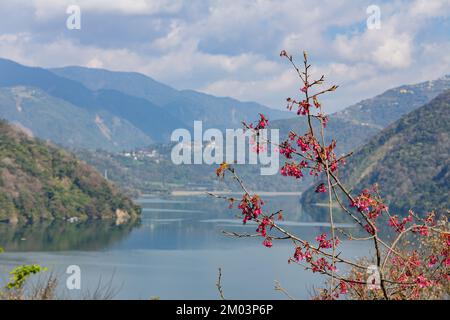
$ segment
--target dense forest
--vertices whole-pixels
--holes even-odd
[[[116,189],[110,182],[106,180],[96,171],[67,152],[48,143],[31,137],[24,132],[8,124],[4,121],[0,121],[0,220],[12,222],[34,222],[39,220],[59,218],[63,219],[76,218],[82,220],[93,218],[128,218],[140,214],[140,209],[131,200]]]

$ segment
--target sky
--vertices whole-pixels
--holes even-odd
[[[247,101],[255,101],[274,108],[284,109],[286,97],[298,95],[301,86],[295,72],[279,54],[283,48],[300,61],[303,49],[309,53],[312,75],[317,78],[324,74],[328,85],[337,84],[340,88],[323,100],[324,107],[332,112],[396,86],[436,79],[450,73],[450,0],[375,1],[353,0],[228,0],[224,1],[186,0],[0,0],[0,57],[8,58],[27,65],[50,67],[77,65],[123,71],[136,71],[179,89],[192,89],[220,96],[228,96]],[[74,4],[80,8],[80,29],[67,29],[69,15],[66,8]],[[379,28],[369,28],[367,20],[373,21],[373,5],[380,10]]]

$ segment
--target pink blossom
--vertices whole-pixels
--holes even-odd
[[[427,278],[422,275],[419,275],[416,279],[416,283],[420,286],[418,287],[424,288],[428,287],[432,285],[432,281],[428,280]]]
[[[263,245],[269,248],[272,247],[273,243],[272,244],[272,239],[269,237],[265,238],[265,239],[263,243]]]
[[[302,251],[302,248],[300,247],[296,247],[295,253],[294,254],[294,258],[296,261],[300,261],[304,259],[305,257],[305,256]]]
[[[346,294],[347,292],[347,285],[345,281],[341,281],[340,284],[340,294]]]
[[[428,267],[432,267],[433,266],[438,262],[438,258],[436,256],[432,255],[429,258],[429,260]]]
[[[325,193],[327,191],[325,187],[324,183],[320,183],[322,184],[319,184],[316,188],[315,192],[318,193]]]

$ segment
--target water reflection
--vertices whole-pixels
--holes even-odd
[[[105,249],[115,243],[126,238],[133,229],[139,226],[139,221],[135,221],[125,224],[117,226],[114,221],[103,221],[97,220],[88,222],[72,223],[64,221],[54,221],[31,224],[19,225],[0,224],[0,244],[7,252],[28,251],[55,251],[78,250],[88,250],[88,251]]]

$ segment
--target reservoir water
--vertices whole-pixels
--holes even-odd
[[[230,210],[224,201],[205,196],[162,198],[149,198],[138,199],[143,207],[142,217],[137,224],[116,226],[112,221],[95,221],[84,223],[55,222],[24,226],[0,225],[0,245],[6,252],[0,255],[0,270],[2,286],[8,279],[8,272],[16,265],[37,263],[49,268],[47,272],[38,277],[43,277],[51,273],[59,277],[59,293],[61,297],[84,298],[88,291],[92,293],[98,285],[110,287],[115,292],[114,299],[149,299],[154,296],[163,299],[219,299],[216,287],[218,268],[222,268],[222,286],[227,299],[286,299],[283,294],[274,290],[274,281],[278,281],[296,299],[309,299],[315,288],[323,283],[323,277],[304,270],[300,266],[287,263],[294,250],[291,243],[286,241],[275,241],[272,248],[267,248],[262,245],[263,238],[231,238],[223,234],[223,230],[244,233],[255,233],[256,224],[243,225],[237,208]],[[312,212],[304,213],[296,196],[266,197],[268,211],[284,209],[284,227],[312,242],[316,236],[329,230],[321,214]],[[369,244],[364,242],[351,242],[343,240],[339,248],[345,257],[362,257],[369,254]],[[64,272],[71,265],[78,265],[81,271],[81,290],[67,290],[66,280],[70,276]]]

